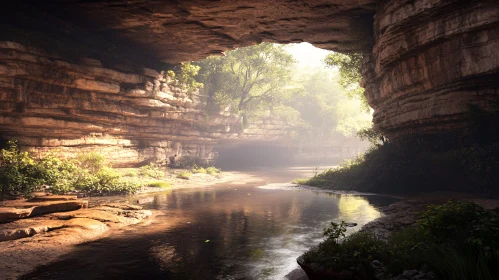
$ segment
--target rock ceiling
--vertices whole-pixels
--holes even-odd
[[[279,0],[270,1],[264,0],[223,0],[219,1],[209,0],[169,1],[148,0],[128,1],[124,0],[104,1],[82,0],[52,0],[50,1],[31,1],[37,8],[98,34],[102,34],[128,43],[132,47],[156,56],[164,62],[173,63],[201,59],[212,54],[218,54],[236,47],[256,44],[264,41],[286,43],[309,42],[320,48],[341,51],[356,51],[365,49],[371,45],[372,24],[376,0],[303,0],[299,1]]]

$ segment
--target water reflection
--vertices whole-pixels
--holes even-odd
[[[378,196],[366,197],[323,193],[306,190],[287,190],[225,185],[204,189],[176,190],[154,195],[142,206],[158,210],[161,214],[156,217],[153,223],[145,227],[139,227],[116,234],[106,239],[80,246],[77,251],[66,257],[63,261],[41,269],[26,279],[132,279],[136,277],[153,279],[281,279],[296,267],[295,258],[322,239],[322,229],[330,221],[344,220],[357,223],[361,226],[380,215],[372,203],[385,204]],[[87,267],[91,267],[91,271],[81,268],[81,263],[85,263]],[[133,202],[145,197],[130,197]]]

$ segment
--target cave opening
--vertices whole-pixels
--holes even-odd
[[[283,45],[272,43],[263,43],[258,45],[240,48],[227,52],[222,56],[212,56],[200,61],[184,63],[166,72],[180,81],[186,89],[198,90],[203,103],[205,116],[208,122],[223,116],[231,119],[216,124],[226,133],[238,136],[232,140],[222,140],[215,148],[217,166],[234,170],[238,168],[301,165],[335,165],[347,158],[359,156],[369,145],[356,137],[358,131],[371,127],[371,110],[359,85],[361,56],[354,54],[348,56],[317,48],[308,43]],[[348,62],[352,72],[357,71],[354,77],[346,77],[345,73],[334,62],[339,59]]]

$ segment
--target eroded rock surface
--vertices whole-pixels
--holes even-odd
[[[37,216],[49,213],[69,211],[77,210],[83,208],[88,208],[88,200],[78,200],[73,196],[53,196],[53,198],[45,200],[17,200],[0,202],[0,223],[3,223],[13,221],[24,218]]]
[[[122,204],[111,204],[111,206],[100,206],[92,208],[87,208],[75,211],[57,212],[34,217],[23,218],[9,223],[0,224],[0,250],[2,257],[0,261],[0,279],[15,279],[19,276],[28,272],[40,265],[48,263],[71,250],[72,246],[101,237],[111,229],[116,229],[135,224],[152,215],[150,210],[142,210],[141,206]],[[61,202],[66,203],[63,196],[61,201],[37,202],[43,204]]]
[[[436,133],[447,130],[458,129],[467,124],[470,104],[486,110],[497,107],[499,80],[499,2],[494,0],[467,1],[449,0],[384,0],[377,10],[374,25],[375,42],[371,57],[364,68],[364,84],[369,103],[375,110],[373,122],[391,138],[409,134]]]
[[[469,194],[446,192],[437,192],[405,198],[400,201],[379,209],[383,212],[384,216],[366,224],[362,227],[361,231],[367,231],[372,232],[378,237],[383,240],[385,240],[390,236],[392,232],[399,231],[415,224],[419,218],[419,213],[424,212],[429,205],[436,204],[436,205],[443,204],[450,200],[459,201],[466,201],[476,203],[486,209],[491,211],[498,212],[499,208],[499,200],[495,199],[489,199],[479,198]]]
[[[142,162],[167,160],[171,155],[194,156],[213,161],[215,155],[212,148],[221,140],[253,140],[268,141],[280,139],[287,136],[287,126],[281,121],[273,119],[263,120],[242,130],[239,117],[221,114],[207,119],[204,113],[205,99],[198,91],[190,92],[176,86],[175,82],[164,74],[144,67],[139,73],[127,73],[101,67],[95,59],[91,65],[70,63],[41,50],[28,47],[12,42],[0,42],[0,130],[4,138],[19,140],[20,144],[36,153],[46,153],[51,151],[63,156],[73,156],[77,153],[95,151],[103,155],[115,166],[137,164]]]
[[[247,138],[275,138],[286,133],[282,123],[269,120],[255,125],[244,133],[237,133],[234,120],[221,115],[206,122],[201,113],[202,96],[190,95],[171,84],[153,68],[160,69],[158,61],[174,63],[199,59],[237,47],[266,41],[284,43],[307,41],[319,47],[339,51],[361,51],[367,55],[363,71],[363,83],[369,103],[375,109],[374,123],[390,138],[460,129],[467,124],[469,104],[489,111],[495,106],[499,84],[499,2],[495,0],[426,0],[246,1],[213,1],[203,0],[181,1],[95,1],[54,0],[50,1],[9,1],[0,12],[1,40],[21,42],[21,45],[7,42],[0,43],[0,131],[8,138],[19,138],[24,146],[41,147],[41,151],[60,148],[61,153],[96,150],[111,159],[119,159],[119,163],[136,163],[150,159],[166,159],[182,148],[186,153],[208,159],[213,159],[212,149],[219,139],[241,140]],[[41,47],[50,53],[41,52],[31,46]]]
[[[364,49],[369,43],[370,25],[377,0],[335,1],[314,0],[288,1],[283,0],[271,1],[226,0],[218,1],[199,0],[187,1],[90,1],[56,0],[42,3],[31,1],[38,8],[81,26],[85,26],[97,34],[108,34],[133,44],[134,48],[139,48],[144,52],[154,53],[161,60],[172,63],[202,59],[211,54],[218,54],[236,47],[256,44],[266,40],[283,43],[309,42],[321,48],[345,51]]]

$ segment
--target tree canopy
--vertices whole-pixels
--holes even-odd
[[[270,43],[264,43],[255,46],[242,48],[227,52],[224,56],[210,57],[204,60],[185,66],[192,73],[197,72],[196,80],[204,85],[204,93],[208,98],[208,114],[217,113],[223,111],[241,115],[244,122],[254,118],[276,117],[286,121],[293,129],[294,135],[305,141],[325,141],[339,135],[352,136],[362,128],[369,126],[371,117],[368,113],[369,108],[361,91],[354,94],[354,90],[361,90],[357,83],[360,78],[359,68],[362,57],[358,55],[347,56],[339,54],[328,55],[323,62],[328,66],[338,66],[339,72],[329,70],[324,67],[301,69],[288,51],[286,46]],[[192,84],[190,78],[185,80]],[[359,110],[363,105],[365,110]]]
[[[352,98],[359,98],[362,102],[362,110],[369,112],[370,108],[366,98],[364,94],[364,89],[360,87],[359,83],[361,79],[361,67],[362,61],[364,57],[363,54],[357,53],[349,53],[345,54],[339,53],[331,53],[324,58],[324,63],[330,67],[337,67],[340,75],[339,84],[344,88],[347,95]]]
[[[279,105],[290,96],[290,67],[294,61],[292,55],[286,52],[284,46],[270,43],[263,43],[256,46],[237,49],[229,52],[223,57],[211,57],[197,63],[201,68],[197,79],[205,85],[205,92],[208,96],[212,107],[223,110],[227,108],[232,112],[241,114],[246,116],[273,109]]]

